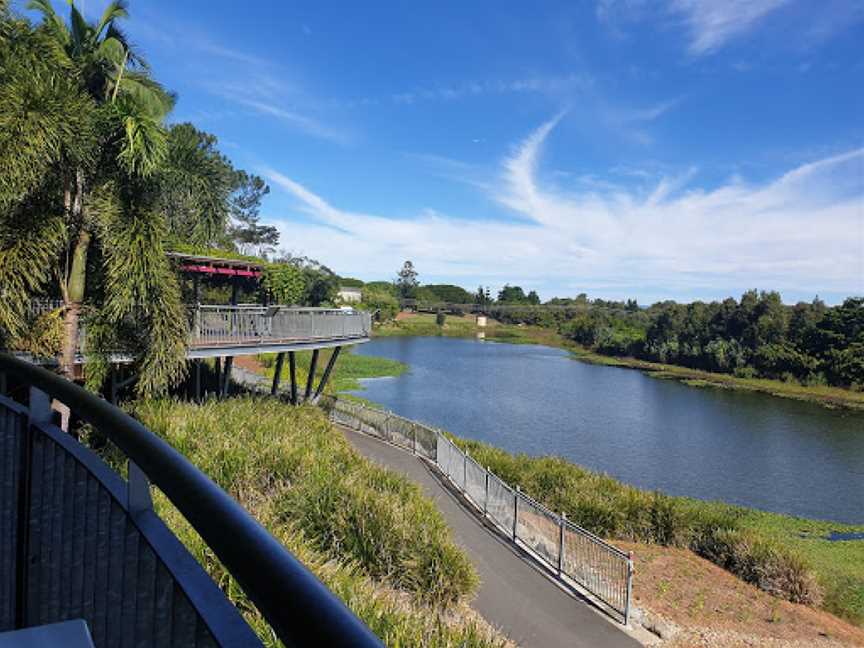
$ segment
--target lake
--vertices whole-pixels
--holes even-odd
[[[636,370],[593,365],[572,360],[565,350],[533,345],[514,345],[444,337],[379,338],[358,347],[356,353],[391,358],[409,364],[409,371],[400,377],[364,380],[366,389],[358,394],[404,416],[441,427],[463,437],[484,441],[510,451],[538,455],[555,454],[644,489],[658,489],[670,494],[718,500],[781,513],[856,524],[864,524],[864,416],[766,395],[711,388],[694,388],[672,381],[652,378]]]

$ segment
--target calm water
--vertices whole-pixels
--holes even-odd
[[[400,414],[447,429],[462,436],[485,441],[514,452],[561,455],[584,466],[605,472],[639,487],[707,499],[715,499],[777,512],[858,524],[864,523],[864,416],[833,411],[814,405],[761,395],[688,387],[679,383],[651,378],[633,370],[589,365],[570,359],[565,351],[539,346],[523,346],[447,338],[384,338],[358,347],[357,353],[394,358],[410,365],[409,372],[400,377],[368,380],[362,395]]]

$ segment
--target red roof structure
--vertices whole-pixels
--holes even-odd
[[[203,256],[174,252],[170,252],[166,255],[179,261],[181,271],[196,274],[254,278],[261,278],[263,265],[245,260],[232,259]]]

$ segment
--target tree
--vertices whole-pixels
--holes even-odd
[[[505,284],[505,286],[499,291],[497,299],[498,302],[504,304],[522,304],[527,303],[527,298],[522,288],[518,286],[510,286],[509,284]]]
[[[423,287],[432,293],[436,296],[437,301],[449,303],[459,303],[457,304],[470,303],[473,301],[473,296],[467,291],[459,286],[447,284],[428,284]]]
[[[532,290],[527,294],[526,298],[526,302],[532,305],[540,305],[541,301],[536,291]]]
[[[159,208],[159,175],[167,156],[167,134],[162,124],[175,99],[152,78],[144,62],[115,23],[127,15],[125,2],[110,2],[99,20],[89,24],[71,2],[68,25],[55,13],[49,0],[34,0],[27,6],[43,14],[42,24],[35,30],[24,20],[3,16],[0,49],[0,166],[4,171],[0,189],[0,283],[4,288],[4,306],[0,321],[4,337],[21,335],[31,297],[47,290],[58,294],[64,301],[63,371],[70,376],[75,361],[81,315],[85,302],[92,313],[88,327],[88,351],[98,351],[104,343],[120,344],[138,358],[141,394],[157,390],[181,376],[185,365],[186,320],[176,279],[163,252],[167,223]],[[110,334],[134,317],[139,322],[133,337]],[[104,363],[87,364],[97,382]]]
[[[406,260],[397,276],[396,283],[400,297],[405,298],[413,298],[419,285],[417,278],[418,274],[410,260]]]
[[[269,193],[269,188],[261,178],[241,170],[233,172],[233,190],[229,203],[230,215],[233,221],[229,231],[234,244],[241,253],[266,256],[274,251],[279,242],[279,230],[273,226],[260,224],[259,219],[260,205],[263,197]]]

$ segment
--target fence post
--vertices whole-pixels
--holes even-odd
[[[466,450],[463,455],[463,477],[462,488],[463,492],[467,492],[467,471],[468,451]]]
[[[412,432],[412,436],[413,454],[416,455],[417,453],[417,426],[413,424],[411,426]]]
[[[512,535],[513,540],[515,543],[517,536],[518,507],[519,492],[520,494],[521,492],[520,486],[516,485],[514,493],[514,509]]]
[[[484,519],[487,515],[488,511],[489,485],[489,469],[486,465],[485,478],[485,493],[484,498],[483,509]]]
[[[633,551],[628,551],[627,572],[627,586],[624,616],[624,624],[625,626],[629,624],[630,609],[632,594],[632,581],[634,569],[633,560]]]
[[[563,569],[564,547],[565,533],[566,513],[562,512],[559,518],[559,551],[557,571],[559,579],[562,575]]]

